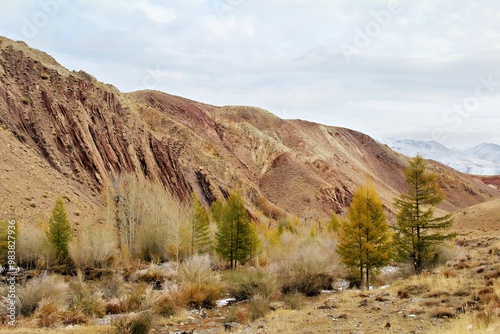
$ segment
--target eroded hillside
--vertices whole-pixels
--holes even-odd
[[[119,174],[125,172],[140,173],[160,181],[181,199],[187,199],[194,190],[206,205],[233,190],[240,190],[252,211],[258,210],[251,203],[274,206],[303,218],[326,218],[334,211],[340,212],[349,204],[355,187],[369,180],[374,183],[389,211],[393,198],[404,190],[403,171],[406,159],[367,136],[355,131],[298,120],[283,120],[261,109],[250,107],[217,107],[154,91],[143,91],[125,94],[113,87],[99,82],[85,72],[71,72],[59,65],[53,58],[22,43],[0,38],[0,94],[1,178],[0,195],[4,201],[2,209],[5,215],[13,211],[20,215],[48,213],[57,195],[62,194],[67,197],[72,218],[78,222],[98,205],[99,192]],[[499,191],[473,178],[432,162],[446,193],[446,199],[441,208],[450,212],[500,196]]]

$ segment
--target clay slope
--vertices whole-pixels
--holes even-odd
[[[466,234],[478,235],[480,236],[486,234],[490,235],[493,230],[497,235],[500,230],[500,199],[496,199],[478,204],[461,210],[455,214],[454,229],[461,233]]]
[[[297,120],[283,120],[261,109],[249,107],[216,107],[159,92],[146,91],[124,94],[111,86],[103,84],[84,72],[70,72],[59,65],[53,58],[22,43],[0,38],[0,94],[1,178],[0,195],[4,201],[4,213],[15,208],[20,214],[49,213],[57,194],[63,194],[70,203],[70,210],[75,220],[81,220],[94,210],[101,190],[119,174],[125,172],[140,173],[161,182],[182,200],[187,200],[193,190],[207,204],[233,190],[240,190],[254,212],[258,209],[253,202],[267,213],[270,206],[305,218],[326,218],[334,211],[341,212],[349,204],[355,187],[369,180],[374,183],[389,211],[394,196],[405,189],[403,171],[406,159],[360,132]],[[447,199],[441,208],[445,211],[453,211],[499,196],[498,190],[436,163],[431,163],[446,191]]]

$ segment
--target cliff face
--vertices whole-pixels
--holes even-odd
[[[13,210],[19,214],[49,212],[56,195],[64,194],[70,203],[70,211],[76,220],[95,209],[99,192],[122,172],[139,173],[161,182],[182,200],[187,200],[194,190],[206,204],[226,195],[232,190],[240,190],[249,203],[264,202],[300,216],[326,218],[334,211],[341,212],[350,202],[355,187],[369,180],[375,184],[386,206],[390,208],[394,196],[404,189],[403,169],[406,163],[404,158],[365,135],[351,130],[296,120],[283,120],[261,109],[248,107],[215,107],[159,92],[145,91],[123,94],[113,87],[99,82],[84,72],[69,72],[49,56],[22,43],[0,38],[0,128],[1,180],[0,195],[4,198],[3,211]],[[442,209],[449,211],[475,204],[500,195],[497,190],[469,177],[437,164],[432,164],[448,194]]]

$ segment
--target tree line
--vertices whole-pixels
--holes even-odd
[[[226,200],[216,200],[209,208],[205,208],[194,193],[189,207],[183,206],[159,184],[131,175],[126,175],[117,180],[104,194],[105,207],[99,219],[106,225],[114,226],[112,240],[105,240],[102,233],[89,233],[84,232],[80,237],[90,244],[89,253],[103,247],[102,243],[106,241],[112,245],[92,259],[85,258],[80,262],[103,265],[107,258],[124,259],[131,257],[153,262],[166,261],[180,261],[196,254],[213,254],[227,262],[229,268],[233,269],[252,260],[262,251],[262,245],[256,227],[247,211],[241,194],[232,191]],[[369,287],[371,277],[379,270],[393,261],[410,264],[415,273],[420,273],[433,258],[440,243],[456,235],[445,232],[453,223],[451,215],[435,217],[434,209],[443,199],[443,194],[438,185],[436,175],[427,171],[426,161],[419,155],[412,159],[405,171],[405,179],[408,186],[407,192],[394,199],[394,206],[397,211],[395,224],[389,225],[380,199],[373,185],[369,184],[360,187],[354,192],[353,199],[343,219],[334,214],[328,225],[328,230],[336,233],[338,241],[335,249],[345,266],[350,268],[362,286]],[[58,265],[69,265],[76,252],[86,253],[77,243],[70,247],[74,232],[69,221],[63,199],[59,197],[52,212],[45,235],[53,250]]]

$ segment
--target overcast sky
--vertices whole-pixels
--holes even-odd
[[[83,70],[125,92],[142,89],[154,89],[216,105],[249,105],[264,108],[284,118],[299,118],[362,131],[374,137],[412,138],[438,141],[450,147],[467,147],[483,142],[500,143],[500,2],[496,0],[471,1],[407,0],[396,1],[332,0],[102,0],[2,0],[0,15],[0,35],[25,42],[48,53],[70,70]]]

